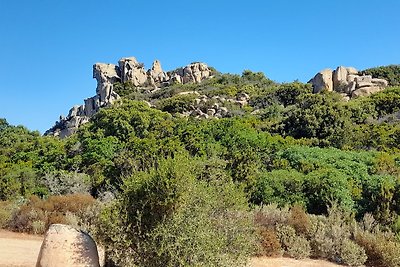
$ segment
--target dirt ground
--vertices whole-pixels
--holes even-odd
[[[306,259],[302,260],[297,260],[290,258],[285,258],[281,257],[277,258],[260,257],[258,258],[253,258],[250,263],[250,267],[336,267],[341,266],[330,262],[319,260]]]
[[[0,267],[35,267],[37,257],[39,252],[43,237],[18,233],[16,233],[0,230]]]
[[[38,254],[42,243],[43,237],[11,232],[0,230],[0,267],[35,267]],[[273,258],[262,257],[258,258],[253,258],[250,263],[250,267],[337,267],[338,265],[324,261],[314,260],[309,259],[300,261],[288,258]]]

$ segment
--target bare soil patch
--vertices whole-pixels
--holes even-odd
[[[9,232],[9,231],[0,230],[0,267],[34,267],[36,264],[37,257],[39,253],[43,238],[42,236],[29,235],[27,234]]]
[[[305,259],[301,260],[297,260],[290,258],[281,257],[277,258],[263,257],[258,257],[256,258],[252,258],[250,263],[250,267],[335,267],[342,266],[333,263],[321,260]]]
[[[37,236],[0,230],[0,267],[35,267],[38,254],[43,240],[43,236]],[[259,257],[255,258],[252,258],[249,267],[337,267],[339,265],[325,261],[308,259],[301,260],[297,260],[289,258],[280,257],[280,258]]]

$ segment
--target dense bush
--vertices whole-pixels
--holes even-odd
[[[255,221],[257,226],[261,232],[261,245],[267,255],[277,255],[281,249],[274,242],[274,237],[277,236],[286,255],[295,258],[302,258],[312,256],[318,258],[322,258],[352,266],[359,266],[365,263],[367,257],[364,248],[356,243],[353,237],[359,230],[355,225],[355,222],[348,212],[342,211],[335,206],[329,207],[327,216],[318,216],[306,214],[300,206],[293,206],[289,212],[287,208],[278,209],[276,205],[268,205],[259,210],[255,214]]]
[[[255,249],[255,237],[251,214],[247,209],[246,200],[243,193],[236,185],[228,181],[220,181],[213,185],[204,181],[196,181],[196,169],[185,158],[178,158],[161,161],[157,170],[139,173],[125,182],[124,191],[118,202],[105,213],[103,225],[106,230],[99,237],[106,246],[114,262],[120,265],[134,264],[140,266],[202,266],[238,266],[245,263],[248,257]]]
[[[337,147],[342,147],[347,141],[347,139],[350,134],[350,124],[348,111],[344,107],[343,103],[338,99],[329,95],[316,94],[316,95],[309,94],[304,96],[302,100],[297,104],[295,108],[288,110],[286,117],[283,122],[282,134],[292,136],[296,138],[316,138],[323,142],[322,144]]]
[[[194,100],[197,96],[194,94],[184,94],[182,95],[177,95],[167,99],[162,100],[157,103],[157,105],[160,110],[168,112],[173,114],[176,113],[181,113],[186,112],[191,110],[193,106]]]
[[[308,240],[302,236],[296,235],[296,230],[292,226],[286,225],[277,225],[277,233],[287,256],[292,257],[296,259],[301,259],[309,257],[311,253],[311,248]]]
[[[10,221],[12,218],[13,213],[17,207],[15,204],[9,201],[0,201],[0,229],[6,228],[10,222]]]
[[[57,171],[59,172],[46,173],[43,179],[43,185],[48,189],[50,194],[55,195],[80,194],[89,193],[90,189],[90,177],[83,173],[79,173],[75,172],[71,173],[64,171]]]
[[[393,267],[400,266],[400,243],[392,239],[383,233],[381,232],[374,233],[368,232],[358,232],[355,237],[357,244],[364,248],[366,253],[368,257],[367,263],[372,266],[387,267]]]
[[[270,172],[263,172],[257,179],[255,190],[252,197],[253,201],[258,204],[264,203],[266,204],[275,203],[282,207],[282,206],[289,205],[297,203],[305,203],[306,199],[303,193],[304,191],[304,175],[300,173],[295,170],[274,170]]]

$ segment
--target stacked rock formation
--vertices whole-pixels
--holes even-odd
[[[60,224],[53,224],[47,231],[38,256],[36,267],[63,267],[67,266],[84,267],[97,267],[104,266],[104,262],[100,262],[100,260],[96,244],[92,238],[87,234],[69,226]]]
[[[171,78],[174,82],[183,83],[183,84],[192,82],[196,83],[200,83],[202,80],[206,79],[211,76],[211,71],[206,64],[197,62],[198,63],[193,63],[182,68],[180,68],[170,73]]]
[[[165,72],[162,69],[159,60],[153,61],[152,68],[146,71],[143,64],[139,62],[133,57],[119,59],[118,65],[99,63],[93,64],[93,76],[97,81],[96,95],[84,100],[85,104],[80,106],[75,106],[71,108],[67,117],[60,116],[60,119],[52,128],[45,132],[45,135],[51,135],[63,138],[76,132],[79,126],[89,121],[90,118],[102,108],[110,105],[116,100],[120,98],[117,93],[113,90],[113,85],[117,82],[131,82],[134,86],[141,87],[145,87],[160,88],[175,83],[198,83],[212,76],[212,71],[205,63],[193,63],[173,71]]]
[[[351,67],[347,67],[340,66],[336,70],[326,69],[321,71],[314,76],[314,78],[309,81],[313,86],[313,92],[316,93],[320,92],[324,90],[329,91],[334,91],[343,94],[344,99],[357,98],[355,97],[366,96],[378,92],[384,89],[388,86],[388,82],[386,80],[373,78],[369,75],[359,75],[359,72],[355,68]]]

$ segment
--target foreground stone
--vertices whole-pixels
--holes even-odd
[[[66,267],[70,266],[77,267],[100,267],[99,261],[99,257],[96,244],[92,238],[87,234],[72,227],[60,224],[52,224],[46,234],[41,247],[39,255],[37,260],[36,267]]]

